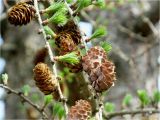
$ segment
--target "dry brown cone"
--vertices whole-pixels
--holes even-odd
[[[78,100],[75,105],[70,108],[67,118],[67,120],[87,120],[90,116],[92,112],[92,110],[91,106],[89,102],[85,100]]]
[[[48,68],[47,64],[43,63],[38,63],[33,70],[34,74],[34,79],[37,87],[46,95],[53,93],[56,89],[57,87],[57,81],[50,70],[49,71],[49,66]]]
[[[60,55],[64,55],[71,52],[75,51],[78,51],[78,53],[80,56],[80,51],[79,53],[78,48],[77,46],[74,42],[70,34],[69,34],[65,32],[61,32],[60,35],[59,33],[55,39],[55,43],[58,47],[59,53]],[[73,65],[68,63],[64,63],[63,61],[63,63],[66,67],[70,68],[70,71],[75,73],[80,71],[82,70],[82,66],[81,61],[79,64]]]
[[[69,34],[65,32],[60,32],[62,33],[59,33],[55,39],[55,43],[58,47],[59,49],[60,55],[64,55],[65,54],[76,50],[77,48],[77,46],[73,41],[70,34]]]
[[[16,25],[14,26],[21,25],[25,25],[30,22],[35,15],[35,10],[31,4],[28,3],[30,2],[21,2],[17,4],[10,8],[8,12],[8,20],[10,23]]]
[[[43,62],[44,64],[45,60],[45,59],[48,53],[48,51],[46,47],[44,47],[40,49],[36,52],[35,58],[34,56],[34,61],[33,61],[35,65],[39,63],[39,62]]]
[[[63,31],[64,32],[70,34],[71,37],[74,43],[77,45],[81,42],[81,36],[80,31],[78,27],[74,22],[75,21],[71,20],[67,22],[67,24],[61,27],[59,27],[57,28],[58,32],[59,33]]]
[[[82,59],[82,63],[83,69],[89,75],[89,79],[93,88],[97,91],[95,92],[102,92],[109,89],[110,87],[114,85],[114,82],[116,79],[115,67],[113,63],[107,60],[105,51],[101,47],[97,46],[93,47],[92,47]]]

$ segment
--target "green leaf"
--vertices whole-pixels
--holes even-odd
[[[62,56],[56,56],[55,59],[59,61],[64,62],[71,64],[78,64],[80,61],[80,59],[78,55],[77,56],[77,52],[73,52],[66,54]]]
[[[90,0],[79,0],[77,1],[78,3],[78,7],[76,11],[79,11],[84,8],[92,4],[92,1]]]
[[[61,106],[58,112],[58,116],[60,120],[61,119],[65,116],[65,111],[63,107],[64,106]]]
[[[137,92],[140,102],[141,100],[141,104],[144,108],[144,106],[149,104],[150,103],[150,99],[146,91],[144,90],[138,90]]]
[[[97,6],[101,8],[104,8],[105,6],[105,1],[103,0],[97,0],[95,4]]]
[[[59,75],[62,79],[63,78],[65,77],[65,73],[62,71],[58,73],[58,77]]]
[[[44,100],[45,105],[49,104],[53,99],[53,96],[51,95],[45,95]]]
[[[65,3],[57,2],[55,4],[55,2],[50,5],[52,6],[49,6],[49,7],[45,9],[45,12],[49,13],[50,12],[55,12],[61,9],[65,10],[66,12],[67,10],[67,9],[65,5],[63,4]]]
[[[44,30],[47,35],[51,35],[53,38],[55,35],[55,34],[49,26],[44,26]]]
[[[153,97],[153,102],[156,103],[160,102],[160,91],[156,90],[155,92],[154,90]]]
[[[2,81],[4,85],[7,85],[8,81],[8,75],[9,74],[6,73],[2,74]]]
[[[48,41],[51,47],[54,48],[56,47],[55,41],[53,39],[49,39]]]
[[[132,98],[131,94],[128,94],[126,95],[125,96],[123,99],[122,104],[124,106],[128,106],[131,102]]]
[[[64,68],[63,70],[65,74],[69,74],[70,72],[69,68],[65,67]]]
[[[106,53],[110,52],[112,49],[111,43],[110,45],[108,42],[101,42],[100,44],[102,48],[106,51]]]
[[[115,110],[115,105],[112,103],[106,102],[104,106],[106,112],[114,112]]]
[[[59,120],[60,119],[64,116],[65,116],[65,111],[62,104],[57,102],[56,103],[55,105],[54,103],[53,110],[52,111],[54,116],[58,116]]]
[[[48,21],[59,25],[63,25],[66,24],[67,20],[68,20],[66,16],[63,12],[56,12],[52,17],[48,19]]]
[[[94,32],[90,38],[91,39],[98,38],[103,36],[107,33],[105,28],[104,27],[100,27],[102,28],[99,28]]]
[[[24,85],[21,89],[24,95],[24,96],[28,96],[29,93],[31,89],[29,85]]]
[[[74,1],[72,0],[66,0],[68,4],[69,3],[72,3]]]

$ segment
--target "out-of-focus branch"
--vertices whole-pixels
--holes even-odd
[[[93,25],[94,29],[95,28],[97,27],[97,23],[93,20],[92,20],[88,14],[84,11],[82,11],[80,12],[83,17],[89,22]]]
[[[147,38],[143,37],[140,35],[135,33],[129,29],[128,29],[125,27],[121,25],[119,25],[118,28],[121,32],[128,34],[129,36],[134,38],[143,42],[147,42]]]
[[[39,110],[39,112],[42,116],[43,119],[48,119],[48,117],[45,111],[43,111],[45,110],[39,107],[39,106],[35,104],[30,100],[24,96],[21,92],[16,91],[9,87],[3,84],[0,84],[0,87],[3,88],[9,92],[7,93],[11,93],[14,94],[19,97],[25,102],[26,102],[36,109],[38,112]]]
[[[147,47],[146,48],[146,49],[142,51],[142,52],[137,54],[132,57],[132,59],[136,59],[136,58],[140,57],[149,51],[154,47],[159,45],[159,42],[156,42],[152,44]]]
[[[150,28],[152,31],[155,37],[158,37],[158,31],[150,20],[150,19],[145,16],[142,16],[142,20],[146,23],[147,23]]]
[[[145,108],[147,109],[133,110],[127,110],[118,112],[108,113],[109,114],[104,113],[104,118],[108,120],[114,117],[121,116],[129,114],[131,115],[140,114],[149,114],[160,113],[160,109],[150,108]]]

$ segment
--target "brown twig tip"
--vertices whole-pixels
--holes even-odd
[[[45,95],[50,94],[56,90],[57,88],[57,81],[50,70],[49,71],[49,66],[48,68],[47,64],[42,63],[38,63],[33,70],[34,74],[34,79],[36,83],[36,85]]]
[[[41,15],[45,13],[45,10],[40,10],[39,12]]]
[[[58,61],[59,57],[58,56],[54,56],[53,59],[53,61]]]
[[[92,112],[92,110],[91,106],[89,102],[85,100],[79,100],[75,102],[77,103],[76,104],[70,108],[67,118],[67,120],[87,120],[90,116]]]
[[[131,114],[129,115],[142,114],[149,114],[160,113],[160,110],[159,109],[151,108],[147,108],[143,109],[133,110],[128,110],[117,112],[108,113],[107,115],[105,112],[103,116],[105,117],[103,118],[110,119],[114,117],[126,115],[129,114],[127,115]]]
[[[114,86],[114,82],[116,79],[115,72],[115,68],[114,64],[106,59],[107,57],[106,53],[103,48],[102,48],[98,46],[94,46],[96,47],[92,47],[82,59],[82,62],[83,70],[87,72],[89,76],[89,79],[93,88],[97,91],[95,92],[101,92],[105,90],[108,90],[113,84]]]
[[[42,29],[38,29],[38,33],[37,31],[38,34],[42,34]]]
[[[47,19],[43,21],[42,24],[44,26],[48,24],[49,23],[48,19]]]
[[[53,37],[51,35],[47,35],[46,38],[48,40],[49,40]]]
[[[88,42],[92,39],[88,38],[84,40],[86,41],[84,42]]]

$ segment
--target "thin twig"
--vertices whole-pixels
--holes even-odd
[[[155,37],[158,37],[158,31],[151,21],[150,20],[150,19],[143,15],[142,18],[143,21],[148,24],[148,25],[152,31]]]
[[[93,20],[91,18],[85,11],[82,11],[80,12],[83,17],[89,22],[93,25],[94,29],[95,28],[98,26],[96,22]]]
[[[139,5],[141,13],[141,18],[143,21],[143,22],[147,23],[149,27],[153,33],[153,34],[156,38],[160,37],[158,35],[159,32],[158,31],[150,19],[147,17],[146,16],[144,12],[145,12],[144,9],[145,4],[148,3],[146,4],[150,4],[146,1],[138,1],[139,3]],[[143,7],[141,7],[142,5]]]
[[[135,59],[141,57],[142,56],[149,51],[154,47],[158,46],[160,44],[159,41],[157,42],[152,43],[154,44],[150,44],[145,48],[147,49],[145,49],[141,52],[133,56],[131,59]]]
[[[128,110],[117,112],[108,113],[107,115],[105,112],[104,117],[106,119],[110,119],[114,117],[121,116],[128,114],[132,115],[139,114],[143,114],[144,113],[149,114],[160,113],[160,109],[150,108],[146,108],[146,109],[132,110]]]
[[[56,79],[58,77],[57,72],[56,66],[54,62],[54,61],[53,57],[54,59],[54,55],[49,44],[49,43],[46,38],[47,36],[45,32],[42,24],[42,20],[40,14],[39,13],[39,9],[37,0],[34,0],[34,7],[35,5],[36,12],[38,19],[39,24],[42,31],[46,46],[48,50],[49,56],[52,63],[53,61],[53,72]],[[65,100],[61,90],[59,82],[56,83],[58,83],[57,88],[60,98],[63,103],[63,105],[65,109],[66,114],[68,114],[68,109],[66,104],[66,100]]]
[[[125,27],[121,25],[119,25],[118,28],[121,32],[123,32],[127,34],[131,37],[143,42],[147,42],[148,41],[147,38],[140,36],[142,35],[137,34]]]
[[[22,98],[22,100],[26,102],[36,109],[36,110],[40,112],[41,115],[42,113],[42,117],[45,119],[49,118],[48,117],[44,110],[45,109],[42,109],[37,105],[32,102],[32,101],[27,98],[20,92],[16,91],[9,87],[3,84],[0,84],[0,87],[6,89],[4,90],[8,90],[8,92],[16,95],[21,98]]]

